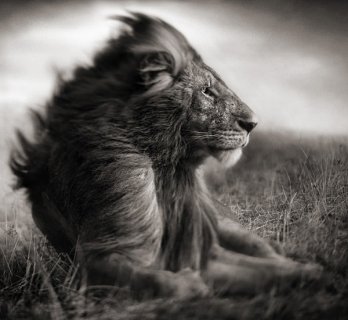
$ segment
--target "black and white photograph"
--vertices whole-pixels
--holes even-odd
[[[348,1],[297,0],[14,0],[0,2],[0,320],[36,319],[41,320],[204,320],[343,320],[348,318]]]

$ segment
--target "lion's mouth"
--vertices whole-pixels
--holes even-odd
[[[249,142],[249,134],[245,134],[240,132],[230,131],[214,131],[216,132],[210,134],[208,144],[211,150],[214,151],[227,151],[245,147]]]

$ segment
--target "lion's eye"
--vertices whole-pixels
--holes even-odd
[[[201,90],[202,93],[207,97],[213,99],[215,98],[215,95],[212,89],[210,88],[212,87],[207,86],[205,88],[204,86]]]

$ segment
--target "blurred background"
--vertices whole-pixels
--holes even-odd
[[[68,1],[28,1],[2,1],[0,5],[0,159],[1,176],[0,195],[8,190],[9,172],[6,165],[15,127],[30,130],[30,123],[27,116],[28,108],[40,108],[50,96],[54,88],[56,70],[67,74],[75,64],[88,64],[92,55],[110,36],[117,35],[119,23],[107,18],[112,15],[123,14],[128,10],[139,11],[163,18],[181,31],[204,58],[207,64],[215,68],[226,82],[260,117],[259,131],[266,130],[276,134],[281,131],[295,133],[299,135],[348,135],[348,58],[348,4],[343,1],[301,1],[297,0],[235,1]]]

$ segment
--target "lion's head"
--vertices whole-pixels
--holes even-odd
[[[241,150],[248,142],[250,132],[257,124],[256,118],[251,109],[232,92],[214,70],[205,64],[202,59],[190,45],[183,35],[173,27],[159,19],[136,13],[128,17],[116,17],[130,27],[121,37],[126,44],[130,55],[136,57],[138,74],[134,76],[136,80],[137,94],[132,96],[133,100],[133,108],[127,108],[127,116],[141,128],[140,135],[151,139],[152,147],[158,150],[161,146],[175,141],[176,147],[180,147],[189,153],[188,158],[195,159],[202,159],[210,155],[220,158],[232,155],[232,159],[239,155]]]

